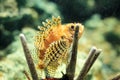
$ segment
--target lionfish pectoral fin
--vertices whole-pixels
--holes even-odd
[[[57,69],[59,65],[57,62],[53,62],[55,63],[51,63],[47,68],[48,73],[47,73],[50,77],[54,77]]]
[[[39,62],[37,66],[38,69],[43,70],[45,67],[45,65],[43,61],[41,60],[39,60]]]

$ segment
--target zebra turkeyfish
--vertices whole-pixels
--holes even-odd
[[[79,31],[78,38],[80,38],[84,30],[84,26],[82,24],[78,23],[71,23],[63,24],[62,26],[61,22],[61,18],[59,16],[57,17],[52,17],[52,19],[50,20],[46,19],[46,22],[42,22],[43,24],[43,26],[38,26],[39,30],[35,37],[35,41],[34,43],[39,59],[38,66],[37,64],[38,69],[43,70],[47,70],[49,75],[52,77],[54,77],[54,75],[57,69],[60,64],[65,63],[66,65],[68,64],[68,60],[69,56],[70,47],[73,41],[73,38],[76,26],[79,26]]]

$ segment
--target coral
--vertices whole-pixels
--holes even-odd
[[[84,52],[86,48],[87,50],[86,43],[89,48],[92,45],[90,44],[94,44],[94,45],[99,47],[103,49],[103,54],[100,55],[101,61],[102,59],[102,65],[103,63],[102,69],[100,74],[103,75],[104,80],[105,79],[109,79],[108,76],[110,76],[114,74],[114,73],[118,73],[120,70],[118,67],[119,65],[120,67],[120,65],[116,63],[120,63],[119,62],[118,58],[120,57],[116,55],[119,55],[119,49],[118,51],[119,45],[120,47],[118,40],[119,42],[119,33],[120,31],[118,30],[119,24],[119,20],[113,17],[109,18],[102,19],[100,16],[101,15],[93,15],[90,19],[85,22],[85,25],[87,29],[86,28],[86,32],[81,40],[83,42],[80,42],[80,45],[84,47],[80,47],[79,49],[83,51],[84,49]],[[96,22],[95,25],[92,23]],[[91,38],[94,37],[96,38]],[[88,35],[89,34],[91,35]]]
[[[119,12],[120,13],[119,9],[120,1],[118,0],[113,0],[115,1],[111,0],[107,1],[103,0],[76,0],[72,1],[66,0],[64,2],[56,0],[49,0],[54,2],[61,8],[59,8],[61,12],[65,18],[66,19],[65,22],[69,22],[74,21],[76,22],[81,21],[85,21],[85,20],[90,18],[92,15],[97,13],[101,15],[101,17],[105,17],[103,18],[113,16],[119,18],[120,18]]]
[[[15,79],[20,80],[26,80],[26,78],[23,72],[25,70],[29,71],[28,70],[27,65],[25,59],[24,54],[20,52],[22,52],[22,47],[19,45],[21,44],[18,36],[16,36],[15,39],[15,41],[4,50],[3,51],[4,56],[1,58],[0,59],[0,78],[2,78],[6,80],[17,80]],[[30,28],[25,28],[21,31],[26,35],[27,38],[32,38],[27,41],[31,44],[28,44],[32,52],[34,53],[34,46],[31,45],[34,45],[32,42],[33,35],[35,34],[35,30],[34,30]],[[0,53],[1,55],[1,51]]]
[[[0,7],[1,7],[0,14],[0,18],[1,20],[6,19],[13,18],[17,16],[18,16],[18,12],[17,3],[15,0],[1,0]]]

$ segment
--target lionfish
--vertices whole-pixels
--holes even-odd
[[[62,25],[61,23],[61,19],[58,15],[58,17],[52,17],[52,19],[50,20],[46,19],[46,22],[42,22],[43,26],[38,26],[39,30],[35,37],[35,41],[34,44],[37,51],[37,54],[39,58],[38,66],[37,64],[38,69],[43,70],[47,70],[51,77],[54,77],[54,75],[59,65],[61,65],[63,63],[68,64],[68,60],[69,56],[70,47],[73,41],[73,38],[76,26],[79,26],[79,32],[78,37],[80,38],[84,30],[84,28],[82,24],[78,23],[70,23]]]

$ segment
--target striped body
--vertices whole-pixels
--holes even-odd
[[[68,51],[69,46],[67,45],[67,41],[61,40],[57,41],[56,41],[51,44],[50,45],[50,46],[46,51],[45,53],[46,55],[43,61],[45,62],[46,66],[53,62],[58,61],[63,55],[64,57],[64,53],[65,55]],[[54,54],[53,55],[53,53],[54,53]]]
[[[52,76],[54,76],[54,74],[57,68],[62,62],[66,64],[67,64],[67,61],[66,61],[68,53],[69,46],[68,45],[66,42],[67,41],[61,40],[57,41],[56,41],[51,44],[50,45],[50,46],[46,51],[45,53],[46,55],[43,61],[45,62],[45,66],[48,66],[46,67],[48,71],[48,73]]]

